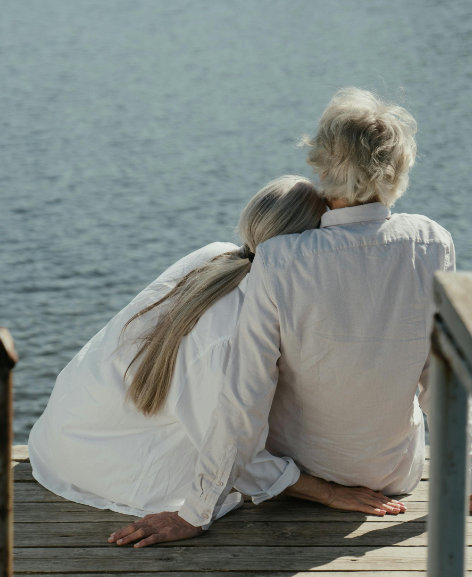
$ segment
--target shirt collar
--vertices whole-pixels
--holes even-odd
[[[384,220],[389,218],[391,214],[389,208],[381,203],[378,202],[372,203],[330,210],[326,212],[322,215],[321,224],[322,228],[331,226],[362,222]]]

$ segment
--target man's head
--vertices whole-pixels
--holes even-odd
[[[341,199],[352,205],[378,201],[390,207],[404,193],[408,184],[408,172],[414,163],[416,154],[416,120],[402,107],[384,102],[368,91],[355,88],[344,88],[336,93],[323,113],[315,136],[304,141],[310,148],[307,160],[322,180],[322,193],[328,202]]]

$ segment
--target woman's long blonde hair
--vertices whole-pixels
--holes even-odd
[[[299,176],[287,175],[272,181],[255,195],[242,211],[239,224],[239,234],[244,244],[241,248],[218,256],[184,276],[170,292],[161,299],[143,309],[128,321],[123,330],[137,318],[158,306],[162,307],[155,326],[143,339],[143,343],[126,371],[139,360],[138,365],[127,394],[139,410],[147,415],[156,414],[163,405],[170,389],[178,351],[182,338],[190,332],[200,318],[215,302],[236,287],[248,273],[258,244],[274,236],[299,232],[318,227],[322,215],[327,209],[310,180]]]

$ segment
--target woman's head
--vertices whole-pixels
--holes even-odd
[[[239,233],[243,242],[253,253],[258,244],[274,236],[285,234],[297,233],[318,227],[322,215],[327,207],[314,186],[308,179],[293,175],[286,175],[272,181],[264,187],[253,197],[242,211],[239,224]]]
[[[404,108],[381,100],[368,91],[355,88],[345,88],[337,92],[326,108],[320,120],[317,134],[313,138],[304,139],[304,143],[310,147],[307,160],[322,180],[322,195],[328,200],[345,199],[350,204],[359,204],[377,200],[390,207],[401,196],[408,186],[408,171],[414,164],[416,153],[416,121]]]

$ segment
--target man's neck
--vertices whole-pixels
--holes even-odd
[[[368,204],[372,203],[379,202],[378,198],[374,196],[374,198],[365,203],[357,203],[351,204],[345,199],[335,199],[327,201],[329,208],[333,210],[336,209],[344,208],[354,206],[358,206],[361,204]]]
[[[330,209],[335,210],[333,209],[345,208],[349,206],[351,206],[346,199],[334,199],[334,200],[327,201],[330,208]]]

